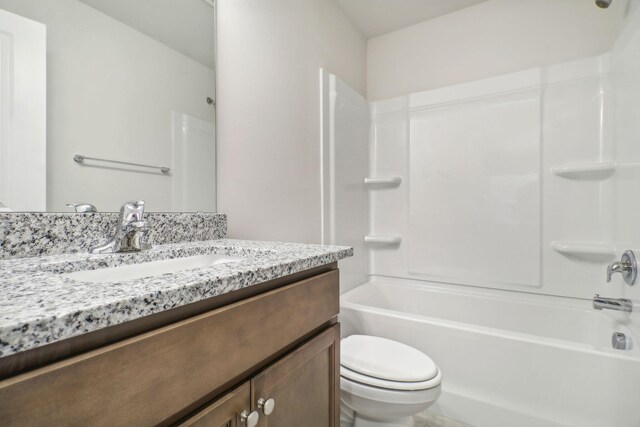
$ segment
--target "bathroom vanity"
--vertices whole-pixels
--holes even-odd
[[[0,382],[0,404],[4,425],[148,425],[178,423],[185,425],[234,425],[241,418],[258,412],[261,426],[295,426],[295,419],[308,419],[311,426],[335,425],[339,411],[338,392],[338,356],[339,326],[334,322],[338,311],[338,272],[334,269],[241,300],[99,348],[42,367]],[[257,406],[260,399],[276,401],[273,410],[268,416]]]
[[[337,260],[351,255],[351,248],[220,239],[159,245],[148,251],[129,254],[91,255],[84,253],[53,255],[0,261],[2,281],[0,336],[0,411],[3,425],[108,425],[307,426],[337,426],[339,422],[339,279]],[[107,280],[120,267],[217,253],[234,261],[204,267],[190,268],[172,273],[115,282],[106,281],[82,282],[70,274],[80,271],[103,271]]]

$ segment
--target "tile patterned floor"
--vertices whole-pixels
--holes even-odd
[[[447,418],[428,411],[426,411],[414,417],[414,427],[471,427],[470,425],[465,423]]]

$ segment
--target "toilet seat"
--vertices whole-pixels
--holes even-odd
[[[434,378],[425,381],[415,382],[406,382],[390,381],[365,375],[351,370],[341,365],[340,372],[341,377],[367,386],[397,391],[414,391],[427,390],[436,387],[441,384],[442,375],[439,368]]]
[[[369,386],[390,390],[407,391],[426,390],[440,385],[442,375],[439,369],[429,357],[413,347],[391,340],[379,337],[360,335],[353,335],[341,340],[341,371],[340,375],[344,378]]]

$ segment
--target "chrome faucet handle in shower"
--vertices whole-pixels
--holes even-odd
[[[616,273],[620,273],[624,275],[625,274],[632,271],[632,267],[628,263],[620,262],[614,262],[609,265],[607,269],[607,282],[611,282],[612,275]]]
[[[612,262],[607,268],[607,283],[611,282],[612,275],[616,273],[620,273],[627,284],[631,286],[635,284],[637,278],[638,268],[636,259],[634,253],[628,249],[622,256],[620,261]]]

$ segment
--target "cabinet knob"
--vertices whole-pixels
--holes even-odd
[[[268,416],[269,415],[273,412],[275,405],[275,401],[273,398],[269,398],[265,400],[264,398],[260,398],[257,402],[258,406],[258,408],[262,410],[264,414]]]
[[[253,411],[249,413],[249,411],[245,410],[240,415],[240,421],[244,424],[246,424],[246,427],[256,427],[258,423],[259,419],[259,414],[257,411]]]

